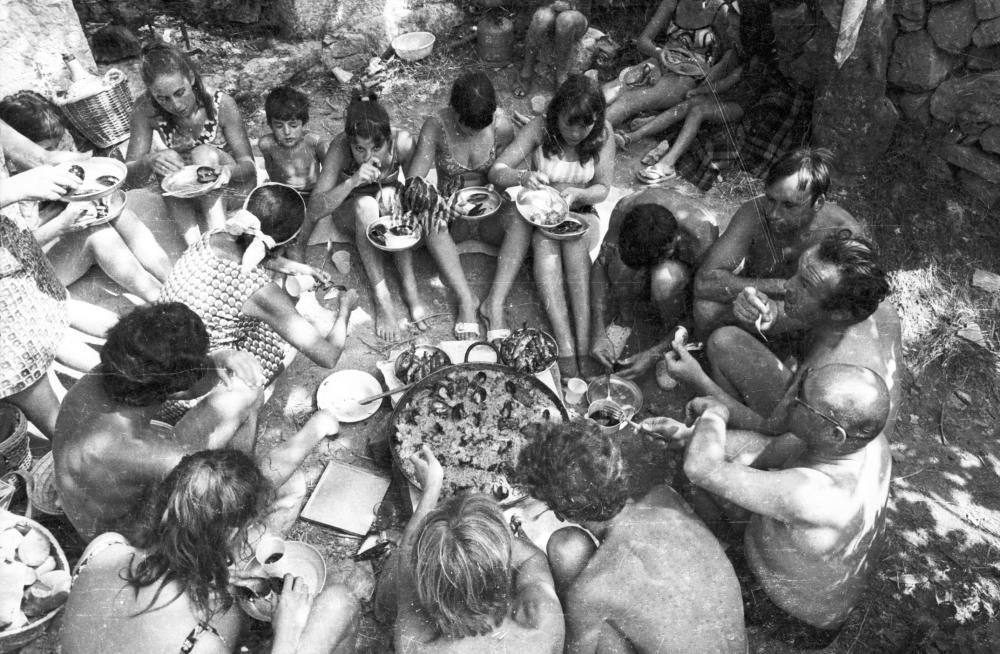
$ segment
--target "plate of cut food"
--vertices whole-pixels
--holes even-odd
[[[502,198],[496,190],[487,186],[474,186],[461,189],[453,195],[453,206],[462,218],[474,221],[478,221],[493,215],[498,211],[502,203]]]
[[[553,226],[540,228],[543,233],[548,237],[555,240],[575,240],[581,237],[588,232],[589,228],[587,224],[573,216],[567,216],[563,221]]]
[[[389,215],[380,218],[369,225],[366,231],[367,239],[378,249],[389,252],[398,252],[413,248],[419,241],[422,233],[420,224],[414,217],[405,215],[401,217]]]
[[[106,157],[93,157],[81,161],[59,165],[81,180],[81,186],[61,198],[67,202],[73,202],[94,200],[109,195],[117,190],[123,185],[128,171],[124,163],[115,159]]]
[[[226,183],[230,177],[225,169],[217,169],[210,166],[194,165],[189,165],[164,177],[161,183],[163,195],[187,199],[204,195],[218,188]]]
[[[107,223],[116,218],[121,214],[126,204],[126,195],[123,191],[119,190],[113,193],[85,203],[83,214],[73,226],[77,229],[83,229]]]
[[[536,189],[528,189],[522,188],[514,195],[517,211],[529,223],[537,227],[543,228],[552,227],[564,221],[569,213],[569,207],[565,198],[554,187],[543,187]]]

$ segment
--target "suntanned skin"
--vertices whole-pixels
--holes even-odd
[[[490,634],[461,638],[450,638],[437,633],[420,606],[411,565],[411,552],[419,535],[418,528],[423,519],[436,506],[441,490],[440,465],[425,445],[423,452],[414,456],[419,476],[427,475],[423,495],[404,532],[400,548],[389,565],[393,567],[393,579],[387,582],[392,588],[380,588],[378,603],[396,603],[396,614],[394,633],[395,652],[402,654],[505,654],[515,652],[519,654],[557,654],[563,651],[565,629],[562,611],[544,553],[526,540],[516,537],[512,541],[513,600],[509,615]]]
[[[819,308],[820,301],[829,294],[839,281],[840,274],[834,265],[817,260],[815,245],[801,257],[798,272],[787,282],[784,307],[759,292],[753,299],[746,290],[737,301],[736,309],[745,328],[725,327],[713,332],[708,342],[711,376],[686,352],[678,348],[668,358],[667,368],[671,375],[692,385],[698,393],[714,397],[725,404],[731,413],[730,427],[772,434],[784,434],[788,401],[782,401],[793,380],[793,372],[762,343],[744,329],[751,329],[759,307],[764,306],[767,319],[763,327],[768,334],[768,324],[779,321],[783,313],[807,327],[799,349],[803,354],[800,368],[817,368],[834,362],[868,367],[885,380],[889,389],[892,409],[886,427],[886,433],[891,435],[900,401],[900,376],[902,369],[901,333],[898,314],[890,302],[883,302],[870,318],[854,323],[846,312],[828,312]]]
[[[298,121],[283,121],[271,120],[272,134],[262,136],[259,141],[259,147],[265,163],[265,168],[271,181],[283,183],[303,191],[309,191],[316,183],[322,163],[327,153],[329,141],[312,132],[305,131],[302,123]]]
[[[584,524],[602,542],[583,570],[569,583],[564,600],[566,615],[566,654],[621,652],[652,654],[664,652],[687,652],[703,654],[715,652],[745,653],[746,649],[742,601],[737,578],[720,545],[687,504],[673,490],[661,485],[636,502],[630,501],[622,511],[606,522]]]
[[[683,469],[693,484],[752,513],[744,538],[748,563],[772,601],[786,612],[814,626],[829,629],[842,624],[863,593],[880,549],[891,473],[891,456],[884,432],[856,451],[829,421],[796,403],[789,410],[789,425],[795,433],[779,440],[748,432],[726,432],[727,409],[712,398],[700,398],[693,403],[701,412]],[[851,409],[870,412],[875,404],[886,416],[889,399],[883,383],[869,370],[852,366],[836,365],[818,369],[808,378],[802,397],[814,408],[828,416],[843,416]],[[751,453],[762,451],[755,459]]]
[[[719,235],[715,216],[696,203],[664,189],[652,188],[635,193],[621,200],[613,211],[604,243],[617,245],[622,221],[634,206],[652,204],[668,208],[677,220],[677,234],[674,254],[650,269],[651,299],[659,312],[665,330],[677,323],[685,310],[685,294],[694,272],[688,262],[699,262]],[[590,282],[592,326],[591,357],[607,369],[614,363],[614,349],[606,333],[606,327],[615,316],[615,310],[629,310],[629,303],[637,301],[644,288],[639,288],[647,272],[630,269],[622,262],[617,248],[612,248],[606,265],[600,257],[592,266]],[[670,350],[670,337],[630,358],[626,368],[617,373],[623,377],[632,378],[640,376],[651,368],[663,353]]]
[[[784,282],[793,274],[801,253],[830,235],[846,230],[855,235],[863,233],[860,224],[845,210],[821,197],[812,202],[809,189],[798,189],[798,175],[793,175],[776,181],[766,188],[764,195],[744,203],[734,216],[726,230],[708,251],[696,275],[694,284],[695,296],[694,311],[696,327],[701,335],[706,336],[719,326],[736,323],[732,305],[743,288],[752,287],[777,300],[784,297]],[[800,327],[792,323],[778,326],[783,331]]]

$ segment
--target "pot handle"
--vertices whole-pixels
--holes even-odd
[[[464,358],[464,363],[469,363],[469,358],[472,351],[479,347],[486,347],[494,351],[497,356],[497,361],[501,362],[499,350],[491,343],[487,341],[477,341],[470,344],[465,353]]]

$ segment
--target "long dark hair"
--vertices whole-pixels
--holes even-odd
[[[146,45],[143,49],[140,70],[141,77],[148,89],[158,76],[178,73],[190,81],[199,105],[205,109],[207,120],[211,121],[216,120],[215,110],[213,101],[204,84],[203,78],[184,52],[166,43],[158,41]],[[160,117],[167,121],[169,125],[173,126],[173,116],[150,97],[153,105]]]
[[[178,583],[193,605],[197,613],[204,621],[231,608],[234,599],[228,590],[229,575],[228,568],[232,563],[233,529],[242,535],[250,522],[260,513],[272,496],[272,487],[251,457],[239,451],[226,449],[203,451],[186,455],[155,491],[142,517],[134,544],[149,553],[144,559],[123,573],[123,579],[129,583],[137,594],[141,588],[159,584],[156,594],[141,612],[151,610],[164,587],[171,582]]]
[[[372,91],[355,91],[345,113],[345,132],[351,142],[360,139],[371,139],[376,148],[381,148],[391,137],[391,127],[389,114],[383,106],[378,102],[377,95]]]
[[[575,125],[593,124],[592,130],[577,147],[580,163],[587,163],[592,159],[597,160],[605,138],[605,122],[606,104],[602,93],[595,83],[584,75],[576,74],[569,76],[565,82],[559,87],[546,112],[546,128],[541,149],[547,157],[561,153],[565,145],[558,127],[559,116],[565,114],[569,123]]]

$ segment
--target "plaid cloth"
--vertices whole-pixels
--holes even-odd
[[[700,132],[692,145],[674,166],[677,173],[703,191],[709,191],[725,169],[736,167],[759,177],[779,158],[808,141],[810,131],[813,101],[813,90],[790,86],[776,72],[768,77],[777,83],[764,91],[760,99],[747,110],[743,118],[734,126],[711,132]]]

